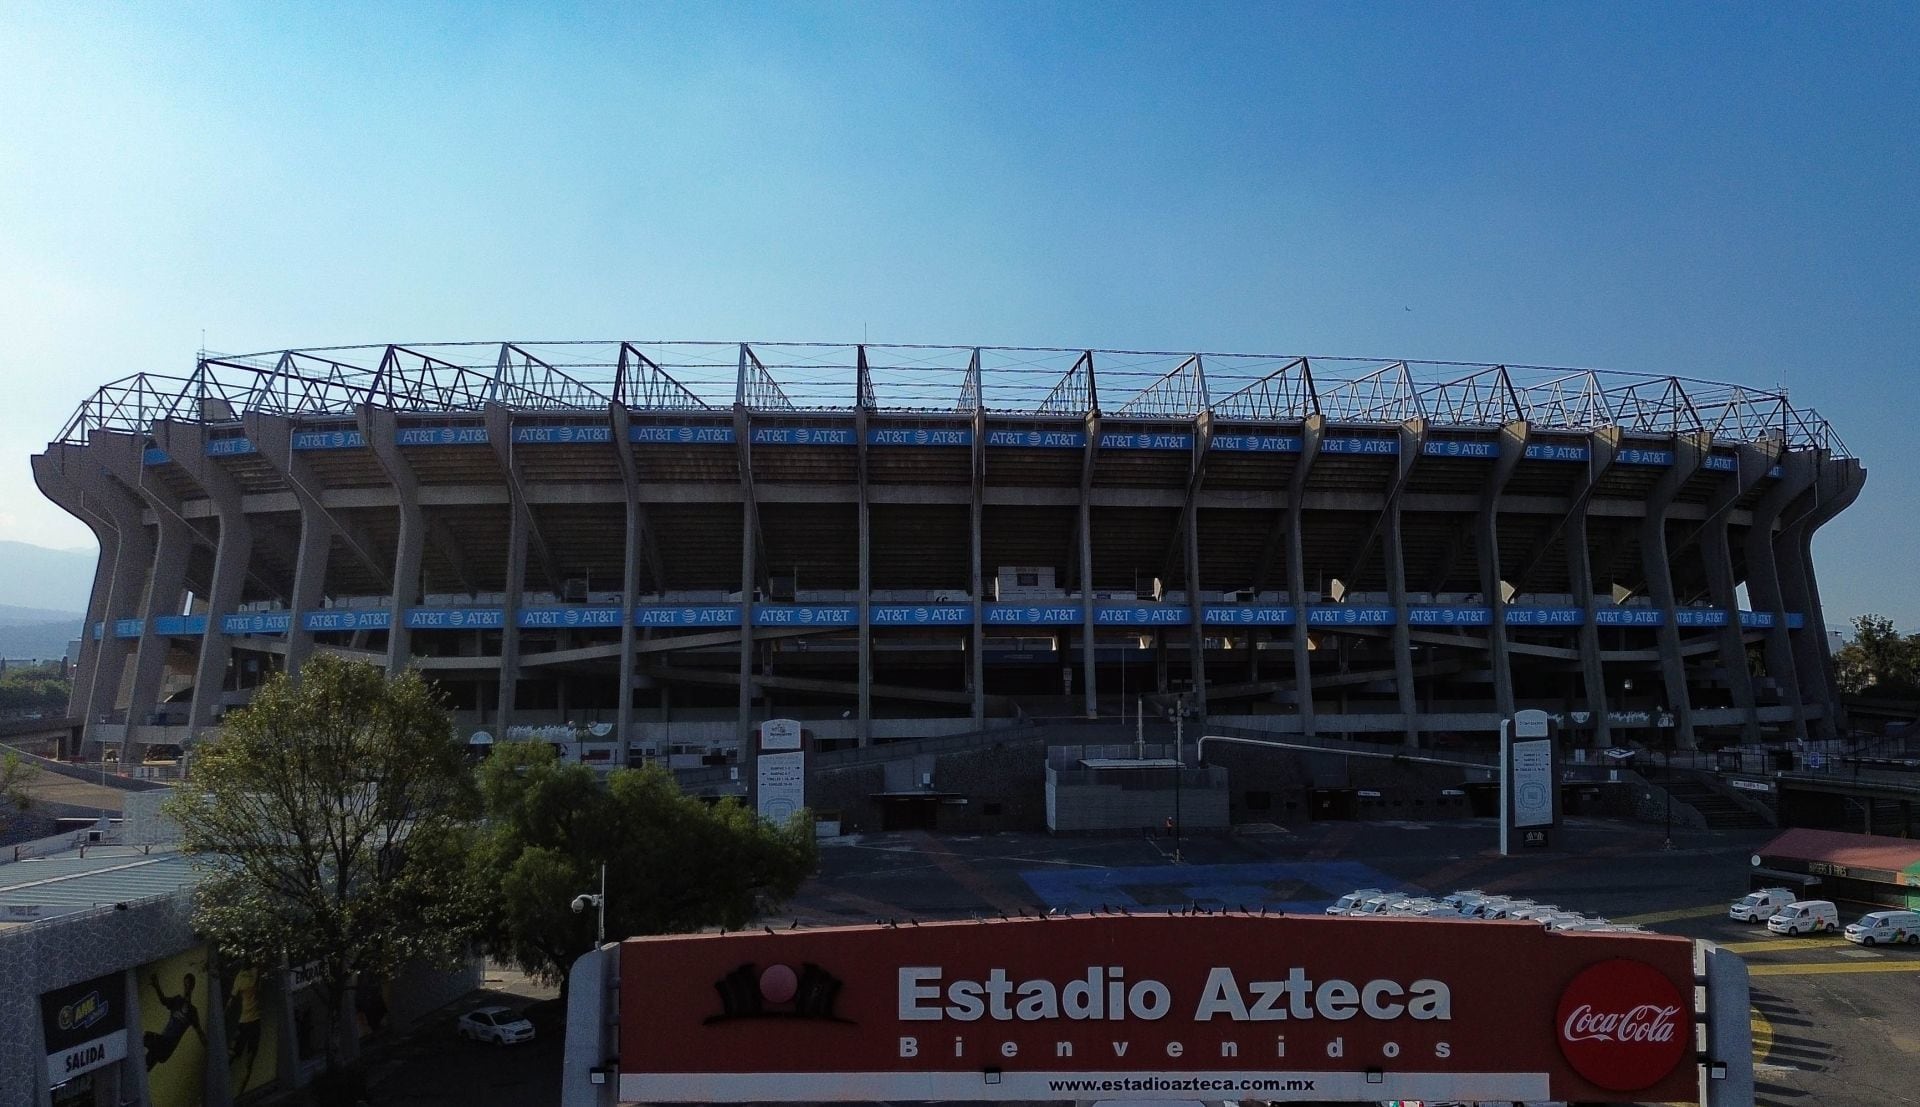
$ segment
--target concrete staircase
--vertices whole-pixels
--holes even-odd
[[[1774,825],[1764,817],[1724,795],[1714,788],[1702,782],[1680,778],[1661,782],[1676,802],[1683,803],[1695,809],[1702,817],[1710,829],[1762,829]]]

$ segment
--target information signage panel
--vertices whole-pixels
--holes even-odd
[[[1512,742],[1513,824],[1515,828],[1545,827],[1554,825],[1555,787],[1553,768],[1553,745],[1550,739]]]
[[[756,760],[757,787],[756,796],[757,813],[761,819],[777,823],[785,823],[804,806],[804,785],[805,781],[804,752],[796,751],[783,753],[762,753]]]
[[[121,973],[112,973],[44,993],[40,999],[49,1086],[55,1086],[128,1057],[128,1042],[124,979]]]
[[[619,952],[618,1097],[622,1102],[1077,1101],[1116,1099],[1377,1102],[1392,1099],[1471,1101],[1692,1101],[1692,943],[1663,935],[1557,933],[1522,924],[1293,916],[1136,914],[930,923],[632,939]]]

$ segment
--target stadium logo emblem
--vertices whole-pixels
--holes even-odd
[[[1613,1091],[1635,1091],[1652,1086],[1671,1073],[1692,1043],[1684,1001],[1678,989],[1664,974],[1640,961],[1614,959],[1593,964],[1575,977],[1563,992],[1558,1009],[1558,1042],[1563,1055],[1576,1072],[1594,1084]]]
[[[774,964],[759,972],[756,963],[743,963],[714,983],[722,1008],[719,1014],[708,1016],[703,1022],[708,1025],[742,1018],[784,1018],[826,1021],[855,1025],[853,1021],[837,1015],[834,1008],[843,985],[840,979],[813,963],[803,963],[799,971],[786,964]]]

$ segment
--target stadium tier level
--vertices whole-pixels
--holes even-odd
[[[264,680],[323,651],[430,674],[469,735],[578,739],[596,760],[720,754],[766,717],[800,718],[818,743],[871,743],[990,729],[1021,721],[1156,718],[1178,711],[1262,730],[1422,744],[1486,740],[1516,708],[1545,708],[1583,745],[1694,746],[1831,734],[1838,712],[1809,541],[1860,492],[1865,473],[1818,415],[1773,392],[1675,377],[1518,367],[1048,349],[613,342],[344,348],[201,359],[189,376],[135,375],[100,388],[32,465],[40,489],[94,530],[101,547],[74,696],[88,748],[134,757],[202,737]]]

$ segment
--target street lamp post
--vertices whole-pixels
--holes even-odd
[[[1663,789],[1665,796],[1665,828],[1663,846],[1663,850],[1672,850],[1674,846],[1672,835],[1672,809],[1671,786],[1673,782],[1671,767],[1672,745],[1666,745],[1664,750],[1665,766],[1665,777]],[[1658,739],[1665,706],[1656,704],[1652,720]]]
[[[1177,700],[1175,717],[1176,737],[1175,803],[1174,824],[1174,847],[1173,860],[1177,864],[1182,862],[1181,846],[1182,822],[1181,800],[1183,784],[1184,766],[1183,726],[1185,711],[1185,696]]]
[[[596,949],[605,945],[606,864],[602,863],[600,867],[600,889],[598,893],[585,893],[575,896],[571,904],[573,911],[577,914],[582,913],[589,905],[597,909]]]

